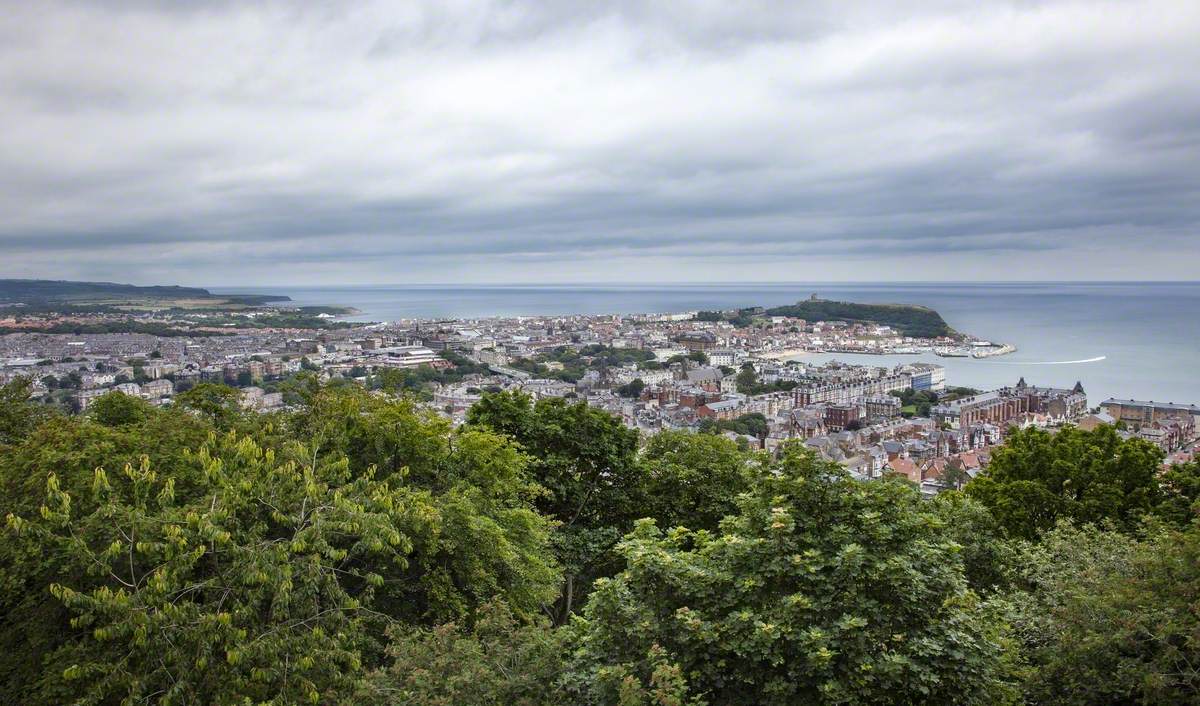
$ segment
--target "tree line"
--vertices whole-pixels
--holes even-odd
[[[1200,534],[1195,525],[1200,472],[1193,463],[1162,473],[1162,455],[1146,442],[1122,439],[1113,429],[1015,432],[984,475],[930,500],[900,477],[865,484],[796,443],[771,456],[713,434],[663,433],[644,439],[605,412],[563,399],[533,400],[517,392],[486,393],[458,429],[404,395],[300,376],[289,410],[263,414],[244,411],[231,387],[200,383],[163,408],[115,392],[93,402],[85,415],[67,416],[29,401],[27,382],[0,387],[0,512],[6,519],[0,558],[0,682],[6,702],[28,704],[782,704],[1030,704],[1185,703],[1200,698],[1195,597],[1200,589]]]

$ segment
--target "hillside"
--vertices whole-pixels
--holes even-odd
[[[937,311],[924,306],[896,304],[867,304],[811,299],[794,304],[766,309],[768,315],[800,318],[810,321],[856,321],[877,323],[890,326],[906,336],[925,338],[933,338],[941,336],[959,336],[957,332],[949,326]]]
[[[243,295],[215,295],[203,288],[172,286],[140,286],[120,283],[21,279],[0,279],[0,302],[19,303],[41,306],[53,305],[98,306],[113,306],[144,303],[194,303],[202,305],[226,305],[255,306],[274,301],[291,301],[285,296]]]

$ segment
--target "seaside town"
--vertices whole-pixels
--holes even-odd
[[[405,392],[458,425],[486,392],[517,389],[536,399],[558,397],[579,400],[612,413],[646,436],[668,429],[724,434],[747,446],[772,451],[788,440],[799,439],[824,457],[842,463],[856,478],[873,479],[892,473],[903,475],[929,495],[960,485],[987,466],[990,448],[1002,443],[1008,428],[1115,425],[1123,435],[1144,438],[1162,448],[1169,464],[1191,460],[1200,405],[1110,399],[1090,407],[1082,383],[1064,389],[1039,386],[1038,381],[1014,380],[1012,386],[983,391],[952,385],[940,364],[913,362],[892,367],[805,362],[805,354],[823,352],[1001,356],[1013,347],[952,335],[914,337],[886,324],[858,321],[811,321],[752,308],[729,312],[687,312],[671,314],[515,317],[450,320],[405,320],[383,324],[338,323],[324,328],[265,328],[226,324],[221,330],[196,325],[197,320],[151,318],[158,326],[193,325],[163,336],[146,333],[46,333],[78,318],[52,316],[25,318],[26,330],[0,335],[0,383],[29,377],[35,397],[73,412],[85,411],[96,398],[115,391],[163,404],[203,381],[238,387],[245,408],[268,412],[288,406],[297,376],[313,375],[324,381],[362,384],[383,394]],[[258,313],[231,315],[249,324]]]

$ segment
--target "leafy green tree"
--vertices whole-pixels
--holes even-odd
[[[625,427],[618,418],[581,402],[573,404],[561,398],[541,399],[535,405],[526,394],[507,392],[486,395],[467,412],[469,425],[489,428],[514,438],[532,458],[529,469],[533,480],[546,490],[537,503],[542,512],[560,523],[555,539],[556,553],[565,571],[565,583],[554,613],[556,620],[565,622],[597,577],[612,574],[620,565],[612,550],[619,538],[632,527],[633,520],[646,513],[645,472],[636,457],[638,433]]]
[[[719,533],[675,529],[665,533],[645,519],[620,547],[627,567],[612,579],[599,581],[582,618],[573,625],[578,641],[567,683],[581,699],[596,703],[618,703],[621,691],[609,676],[617,673],[648,685],[657,666],[648,656],[661,649],[664,664],[677,665],[690,694],[721,704],[997,704],[1014,700],[1013,663],[1002,618],[966,586],[957,545],[916,490],[898,482],[855,483],[839,465],[821,460],[799,445],[789,445],[776,464],[760,470],[749,492],[738,498],[739,514],[722,522]]]
[[[1141,439],[1122,439],[1112,427],[1103,425],[1089,432],[1070,426],[1053,434],[1034,428],[1012,431],[1004,445],[996,450],[986,471],[966,486],[966,492],[987,507],[1010,536],[1030,538],[1053,527],[1061,518],[1086,523],[1111,521],[1126,532],[1135,529],[1142,518],[1162,501],[1163,493],[1158,476],[1163,454],[1157,447]]]
[[[1,681],[7,697],[19,703],[117,702],[127,698],[165,703],[295,703],[351,694],[366,670],[380,663],[386,626],[400,622],[415,625],[465,619],[490,599],[502,598],[517,616],[531,616],[555,598],[561,579],[549,549],[550,522],[529,507],[537,489],[525,475],[526,458],[507,439],[483,430],[467,430],[436,445],[435,473],[425,478],[358,467],[366,458],[348,459],[341,444],[291,434],[305,424],[266,414],[245,433],[216,431],[209,416],[183,407],[149,409],[146,417],[108,426],[90,418],[50,419],[0,459],[4,515],[12,518],[0,552]],[[327,419],[328,428],[345,429],[364,414],[364,407],[324,405],[320,410],[345,416]],[[449,432],[445,426],[409,428],[421,437]],[[365,409],[375,423],[388,421],[387,408]],[[344,390],[319,390],[318,395],[342,398]]]
[[[32,389],[32,381],[28,378],[18,378],[0,386],[0,446],[19,443],[52,414],[51,410],[30,400]]]
[[[563,703],[563,695],[555,688],[565,665],[564,657],[568,648],[565,631],[552,629],[545,618],[522,624],[501,601],[492,601],[482,606],[473,625],[449,623],[430,628],[396,625],[388,631],[387,666],[371,674],[354,699],[355,704],[390,706],[399,702],[416,706],[537,706]]]
[[[193,458],[204,478],[205,502],[177,497],[173,480],[159,476],[146,461],[113,477],[97,468],[90,497],[71,496],[52,474],[41,518],[10,518],[13,534],[48,552],[67,556],[81,578],[51,585],[51,594],[71,612],[72,639],[50,656],[43,693],[103,703],[110,700],[155,701],[169,703],[220,703],[243,699],[273,703],[318,702],[322,691],[347,688],[362,668],[357,650],[368,614],[361,610],[385,575],[400,570],[413,540],[397,527],[394,495],[367,478],[349,483],[345,463],[307,468],[242,440],[228,439],[212,454],[205,448]],[[341,563],[363,556],[374,557],[381,573],[339,572]]]
[[[236,389],[227,385],[214,383],[199,383],[175,396],[174,404],[182,408],[194,411],[208,418],[219,430],[228,430],[234,428],[244,420],[245,413],[240,403],[241,393]]]
[[[1195,522],[1200,516],[1200,462],[1194,461],[1188,463],[1171,465],[1162,476],[1162,480],[1165,497],[1154,512],[1159,517],[1179,527],[1185,527]]]
[[[617,394],[623,397],[636,399],[641,395],[646,386],[644,382],[641,378],[637,378],[630,382],[617,388]]]
[[[153,412],[153,407],[143,399],[127,395],[118,391],[112,391],[92,401],[87,410],[88,415],[98,423],[107,426],[119,426],[135,424],[142,422]]]
[[[943,521],[948,537],[961,546],[959,554],[964,566],[965,577],[970,587],[982,595],[989,595],[1011,587],[1018,567],[1021,542],[1008,539],[999,523],[985,507],[962,492],[954,491],[944,491],[933,497],[929,502],[931,510]]]
[[[642,453],[641,462],[646,468],[648,505],[646,513],[664,527],[685,526],[694,530],[704,529],[715,531],[722,518],[735,512],[737,495],[749,489],[750,465],[762,462],[757,456],[742,451],[736,443],[719,436],[671,431],[665,431],[651,437]]]
[[[1143,704],[1151,706],[1200,702],[1200,623],[1195,600],[1200,593],[1200,535],[1195,528],[1183,531],[1154,528],[1141,540],[1119,532],[1062,524],[1045,534],[1039,545],[1030,545],[1020,561],[1025,589],[1013,594],[1014,623],[1031,667],[1025,689],[1027,703],[1087,706],[1110,704]]]
[[[77,498],[89,497],[96,467],[121,468],[128,464],[138,466],[147,458],[159,472],[174,479],[177,492],[185,493],[196,486],[182,459],[184,450],[201,446],[212,429],[200,419],[177,410],[156,410],[136,423],[105,425],[84,416],[56,416],[46,419],[21,442],[0,452],[0,516],[38,518],[50,476],[54,474],[60,489]],[[49,696],[39,701],[34,695],[48,677],[43,663],[75,634],[65,607],[48,593],[51,584],[89,580],[86,567],[80,567],[69,556],[38,544],[6,535],[0,543],[0,691],[14,703],[67,703],[68,699]]]

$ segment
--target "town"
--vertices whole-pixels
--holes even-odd
[[[890,367],[804,362],[806,352],[903,353],[977,348],[992,356],[1011,349],[954,335],[912,336],[889,325],[865,321],[812,321],[753,308],[728,312],[685,312],[673,314],[507,317],[454,320],[404,320],[383,324],[347,324],[319,328],[225,327],[217,336],[207,327],[161,335],[145,333],[45,333],[34,330],[0,335],[0,383],[22,377],[31,378],[34,397],[74,412],[85,411],[96,398],[115,391],[163,404],[202,381],[239,387],[244,407],[260,411],[280,410],[294,401],[294,380],[305,374],[327,381],[362,384],[382,394],[404,392],[458,424],[487,391],[519,390],[534,398],[563,397],[606,410],[646,436],[670,429],[723,434],[748,447],[770,451],[795,438],[865,481],[899,473],[931,494],[960,486],[988,465],[989,449],[1003,442],[1008,428],[1115,425],[1123,435],[1141,437],[1162,448],[1170,463],[1190,461],[1200,406],[1112,399],[1090,408],[1082,383],[1063,389],[1016,381],[1009,387],[986,391],[948,385],[943,366],[918,361]]]

